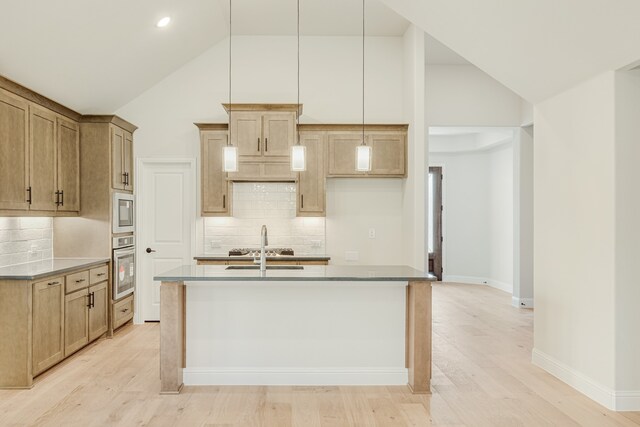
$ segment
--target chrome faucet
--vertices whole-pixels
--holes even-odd
[[[268,246],[268,238],[267,229],[266,225],[262,225],[261,232],[261,247],[259,260],[255,259],[253,263],[260,264],[260,271],[265,273],[266,269],[266,258],[265,247]]]

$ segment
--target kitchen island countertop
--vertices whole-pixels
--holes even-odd
[[[353,265],[339,266],[335,265],[319,266],[304,266],[300,269],[283,269],[273,268],[261,273],[258,269],[227,269],[229,266],[197,265],[184,265],[153,277],[158,281],[178,281],[182,282],[201,281],[393,281],[404,282],[414,280],[421,280],[436,281],[435,277],[431,275],[407,266],[373,266]]]
[[[300,261],[328,261],[332,258],[326,255],[316,254],[305,254],[301,255],[286,255],[268,256],[266,257],[267,261],[293,261],[291,262]],[[250,261],[254,259],[254,257],[247,255],[234,255],[234,256],[222,254],[201,254],[194,257],[195,261]]]

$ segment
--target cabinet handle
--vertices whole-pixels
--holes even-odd
[[[64,206],[64,191],[62,190],[61,189],[59,193],[60,197],[60,206]]]
[[[302,193],[301,195],[301,209],[305,208],[304,207],[304,197]]]
[[[94,308],[95,306],[95,292],[91,292],[91,308]]]
[[[97,277],[100,277],[106,275],[106,273],[99,273],[98,272]]]
[[[126,313],[128,310],[129,309],[125,309],[121,310],[122,313]]]
[[[81,283],[85,281],[87,279],[79,279],[75,281],[77,283]]]
[[[223,195],[223,209],[226,209],[226,195]]]
[[[258,138],[257,152],[258,151],[260,151],[260,138]]]
[[[57,191],[53,194],[55,194],[56,198],[55,202],[56,206],[60,206],[60,199],[59,195],[60,193],[61,192]]]
[[[53,282],[49,282],[47,283],[49,287],[50,286],[57,285],[61,283],[59,281],[55,281]]]
[[[265,151],[268,151],[268,138],[265,138]]]
[[[26,201],[30,206],[32,203],[32,188],[30,185],[26,190],[28,194],[28,196]]]
[[[90,310],[92,308],[91,299],[91,294],[87,294],[88,300],[87,306]]]

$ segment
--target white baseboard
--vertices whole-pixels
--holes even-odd
[[[611,410],[618,411],[640,411],[640,391],[617,391],[602,385],[585,375],[552,357],[536,349],[532,350],[532,363],[541,368],[598,403]]]
[[[514,296],[513,298],[512,296],[512,304],[514,307],[525,308],[534,308],[534,299],[532,298],[519,298]]]
[[[404,368],[184,368],[183,373],[183,380],[185,385],[316,385],[320,386],[337,385],[406,385],[408,381],[408,370]]]
[[[443,282],[449,282],[471,284],[475,284],[486,285],[509,293],[513,293],[513,286],[510,284],[487,278],[481,277],[467,276],[447,275],[443,275]]]

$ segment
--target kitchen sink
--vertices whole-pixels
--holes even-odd
[[[295,265],[267,265],[266,268],[268,270],[303,270],[305,266]],[[226,268],[226,270],[259,270],[261,266],[257,265],[231,265]]]

